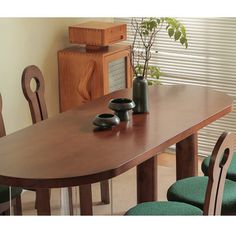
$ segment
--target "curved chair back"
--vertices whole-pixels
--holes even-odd
[[[205,202],[203,211],[204,215],[220,215],[221,213],[222,199],[224,190],[224,186],[227,172],[229,166],[233,155],[235,143],[235,134],[228,132],[224,132],[219,138],[213,150],[210,162],[209,171],[209,178],[205,198]]]
[[[45,87],[44,86],[44,79],[42,73],[38,67],[34,65],[29,65],[31,66],[26,67],[23,72],[21,82],[24,95],[28,102],[29,103],[32,120],[34,124],[38,122],[48,118],[48,115],[45,101],[44,96]],[[36,83],[36,90],[32,91],[30,84],[32,79],[35,79]]]
[[[3,119],[2,114],[2,97],[0,93],[0,137],[2,137],[6,135],[6,133]]]

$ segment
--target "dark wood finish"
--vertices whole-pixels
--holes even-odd
[[[107,180],[103,181],[100,182],[101,194],[101,201],[105,204],[109,204],[110,202],[109,185],[109,181]]]
[[[22,215],[22,208],[21,199],[21,195],[20,195],[16,197],[15,200],[15,204],[13,206],[14,215]]]
[[[92,122],[95,115],[104,112],[111,112],[106,106],[111,98],[126,97],[132,98],[131,89],[120,90],[85,104],[76,109],[65,112],[7,136],[0,139],[0,183],[5,183],[13,186],[36,187],[58,187],[75,186],[79,184],[86,184],[114,177],[143,162],[172,145],[194,134],[203,127],[232,111],[232,98],[223,93],[206,88],[185,85],[177,86],[163,86],[151,86],[150,91],[150,114],[132,115],[130,122],[121,122],[119,126],[100,132],[95,131]]]
[[[176,144],[176,176],[177,174],[176,179],[178,180],[189,177],[194,176],[196,176],[198,172],[198,156],[197,149],[198,151],[197,144],[197,133],[195,133],[177,143]]]
[[[88,22],[84,22],[73,26],[69,26],[69,39],[71,43],[90,45],[98,46],[105,47],[103,46],[108,46],[111,44],[126,40],[127,36],[126,29],[126,24],[122,23],[114,22],[104,22],[94,21],[90,21]]]
[[[232,98],[226,94],[206,88],[186,85],[170,86],[150,86],[150,114],[132,115],[130,122],[121,122],[119,126],[101,132],[95,131],[91,121],[97,113],[111,112],[107,107],[109,99],[123,97],[132,98],[132,89],[120,90],[85,104],[76,109],[65,112],[7,136],[0,139],[0,184],[36,188],[46,188],[74,186],[94,183],[114,177],[146,161],[158,153],[162,152],[168,147],[183,140],[196,133],[200,129],[232,111]]]
[[[40,215],[51,215],[50,202],[50,193],[49,189],[36,189],[37,199],[37,214]]]
[[[33,124],[46,119],[48,118],[48,115],[45,101],[44,96],[45,88],[44,83],[44,79],[42,73],[39,68],[34,65],[29,65],[31,66],[26,67],[23,72],[21,81],[23,93],[29,104],[32,120]],[[36,90],[32,91],[30,84],[31,84],[32,79],[34,79],[36,83]]]
[[[22,215],[21,197],[20,195],[11,200],[15,216],[16,215]],[[0,138],[5,136],[6,134],[5,127],[2,114],[2,97],[0,93]],[[9,214],[10,214],[10,201],[5,202],[1,203],[0,204],[0,213],[6,212],[4,213]]]
[[[234,151],[235,141],[236,141],[235,136],[233,133],[224,132],[220,137],[217,142],[214,148],[212,153],[208,172],[209,178],[206,193],[204,207],[203,212],[204,210],[204,215],[220,215],[221,213],[222,200],[224,189],[224,187],[227,171],[231,162]]]
[[[147,202],[152,201],[156,201],[157,199],[157,157],[155,156],[142,163],[137,166],[137,203]]]
[[[81,185],[79,186],[80,190],[79,192],[80,200],[80,211],[81,215],[91,215],[93,214],[92,205],[93,204],[89,204],[92,202],[92,197],[91,184],[87,184],[89,185]]]
[[[109,93],[108,63],[116,60],[120,58],[125,58],[126,78],[123,79],[126,81],[126,87],[130,88],[132,84],[132,76],[130,62],[130,45],[115,45],[108,47],[101,50],[86,50],[86,48],[81,46],[75,46],[64,49],[58,52],[59,87],[60,97],[60,111],[62,112],[73,108],[83,104],[93,99],[95,99]]]

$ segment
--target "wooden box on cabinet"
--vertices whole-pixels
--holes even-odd
[[[80,24],[72,26],[69,27],[69,39],[71,43],[79,44],[83,44],[97,46],[107,46],[121,41],[126,40],[126,24],[122,23],[106,22],[91,21],[87,22],[81,23]]]
[[[132,82],[130,60],[130,45],[111,45],[113,46],[105,47],[99,50],[90,50],[85,47],[79,46],[75,46],[64,49],[58,52],[59,83],[60,112],[62,112],[82,104],[89,100],[94,99],[113,91],[113,90],[131,87]],[[123,74],[118,73],[119,77],[116,82],[112,81],[112,78],[109,78],[109,69],[112,64],[121,61],[123,61]]]

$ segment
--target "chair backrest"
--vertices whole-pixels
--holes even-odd
[[[24,95],[27,100],[29,104],[32,120],[34,124],[38,122],[48,118],[48,115],[45,101],[44,96],[45,87],[44,86],[44,79],[42,73],[38,67],[34,65],[29,65],[31,66],[26,67],[23,72],[21,82]],[[32,79],[35,79],[36,85],[36,90],[32,91],[30,84]]]
[[[2,137],[6,135],[6,133],[3,119],[2,114],[2,97],[0,93],[0,137]]]
[[[203,213],[205,215],[220,215],[221,213],[222,200],[227,171],[232,159],[235,143],[235,134],[228,132],[224,132],[219,138],[213,150],[208,171],[208,176],[209,178],[205,198]]]

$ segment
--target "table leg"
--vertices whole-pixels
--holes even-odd
[[[153,157],[144,162],[137,166],[137,203],[140,203],[150,201],[156,201],[157,199],[157,160],[156,156],[153,156]]]
[[[89,185],[80,185],[79,187],[80,203],[80,209],[81,215],[93,215],[92,202],[92,195],[91,184],[87,184]]]
[[[102,203],[108,204],[110,203],[109,188],[109,181],[107,180],[103,181],[100,182],[101,195],[101,199]]]
[[[37,201],[37,214],[40,215],[51,215],[50,202],[50,193],[49,189],[36,189]]]
[[[197,143],[197,133],[196,133],[189,136],[176,144],[176,176],[177,180],[178,180],[189,177],[198,175],[198,162]]]

